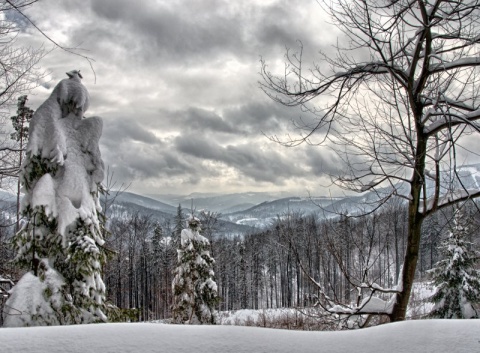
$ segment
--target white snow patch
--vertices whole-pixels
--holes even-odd
[[[124,324],[104,324],[69,326],[23,328],[8,328],[0,329],[1,353],[65,353],[106,352],[125,353],[137,352],[216,353],[270,352],[275,353],[290,353],[294,352],[311,353],[327,352],[334,353],[354,352],[359,353],[385,352],[394,353],[422,353],[426,352],[445,353],[470,353],[479,351],[478,333],[480,332],[480,320],[416,320],[389,324],[361,330],[334,332],[311,332],[231,326],[189,325],[170,325],[150,323]]]

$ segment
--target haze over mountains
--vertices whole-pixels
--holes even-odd
[[[391,189],[387,187],[373,192],[366,192],[354,195],[334,198],[322,196],[300,197],[287,193],[252,192],[228,194],[217,194],[195,193],[188,195],[168,195],[154,194],[142,196],[125,191],[117,200],[122,203],[131,204],[172,215],[176,213],[178,205],[187,213],[204,209],[220,213],[221,219],[225,222],[248,227],[243,229],[247,231],[252,229],[249,227],[262,228],[269,227],[277,217],[281,217],[291,212],[307,215],[313,215],[320,219],[335,217],[339,214],[356,214],[373,210],[376,205],[376,201],[384,195],[391,193]],[[458,169],[457,173],[460,178],[456,187],[463,187],[467,189],[478,189],[480,185],[480,164],[464,166]],[[404,195],[408,195],[408,186],[400,183],[397,187],[397,192]],[[427,179],[427,195],[433,190]],[[448,190],[448,185],[444,185],[444,191]]]
[[[193,208],[194,212],[205,210],[219,213],[222,221],[238,225],[241,229],[240,233],[251,231],[251,227],[262,228],[269,226],[276,218],[290,212],[296,212],[304,214],[316,213],[320,211],[319,205],[328,205],[340,199],[314,198],[302,198],[293,196],[278,198],[282,194],[268,193],[240,193],[223,195],[219,194],[211,195],[206,194],[176,195],[153,195],[149,197],[143,196],[129,192],[125,192],[117,196],[116,203],[130,209],[135,209],[142,213],[163,214],[168,214],[172,216],[176,214],[178,205],[182,207],[184,213],[189,214]]]
[[[122,213],[137,213],[150,216],[160,222],[171,220],[176,213],[178,205],[181,205],[184,214],[189,214],[192,209],[196,212],[204,210],[220,213],[219,231],[231,234],[243,234],[270,226],[275,219],[292,212],[304,215],[313,215],[319,219],[334,217],[341,213],[346,214],[353,214],[370,211],[376,206],[375,202],[382,194],[382,190],[377,190],[377,193],[369,192],[347,196],[334,198],[322,196],[300,197],[287,193],[251,192],[227,194],[218,194],[196,193],[186,195],[160,194],[140,195],[126,191],[119,194],[115,201],[115,206],[109,212],[108,216],[122,217]],[[457,172],[461,180],[457,183],[468,189],[478,189],[480,185],[480,164],[460,167]],[[17,198],[12,193],[0,190],[1,203],[12,206]],[[408,193],[408,186],[399,184],[397,191],[405,195]],[[427,178],[427,193],[432,189]],[[383,191],[385,195],[392,190],[386,187]],[[16,207],[10,207],[8,213],[13,213]]]

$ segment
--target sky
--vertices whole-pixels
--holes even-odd
[[[240,1],[218,0],[41,0],[24,12],[50,38],[64,47],[79,48],[77,52],[95,60],[90,62],[81,57],[55,49],[38,64],[50,74],[29,96],[29,104],[34,110],[46,99],[58,81],[66,77],[65,72],[80,68],[91,97],[90,107],[85,116],[100,116],[105,120],[101,145],[102,156],[118,185],[132,183],[129,191],[145,194],[233,193],[237,192],[280,191],[299,194],[328,195],[337,193],[336,189],[329,189],[330,181],[328,174],[336,170],[339,162],[330,150],[312,146],[284,147],[270,140],[273,135],[283,138],[295,131],[291,121],[303,115],[298,109],[284,107],[270,100],[260,88],[260,59],[264,58],[273,72],[283,70],[286,48],[297,52],[300,40],[304,48],[304,58],[313,62],[318,52],[332,50],[339,32],[328,24],[328,19],[316,0],[244,0]],[[18,40],[18,44],[51,49],[54,45],[32,27],[27,27]]]
[[[478,334],[480,327],[480,320],[415,320],[389,324],[358,330],[327,332],[299,331],[249,327],[214,325],[171,325],[151,323],[109,324],[79,325],[48,327],[0,328],[0,340],[3,353],[29,352],[42,353],[68,352],[73,353],[95,352],[108,353],[152,352],[205,353],[225,353],[260,352],[291,353],[295,352],[310,353],[326,352],[331,353],[353,352],[360,353],[384,352],[393,353],[466,353],[477,352],[480,345]]]

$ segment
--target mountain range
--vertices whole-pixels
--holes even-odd
[[[375,202],[382,193],[388,194],[392,191],[389,187],[375,192],[366,192],[350,196],[338,197],[300,197],[286,193],[250,192],[226,194],[217,194],[195,193],[188,195],[157,194],[141,195],[126,191],[118,194],[115,199],[115,206],[109,212],[108,216],[121,217],[122,214],[131,214],[135,212],[149,216],[160,222],[172,220],[177,212],[178,204],[182,209],[184,214],[189,214],[193,211],[198,212],[203,209],[219,213],[219,231],[228,234],[243,234],[251,232],[255,229],[268,227],[276,219],[292,212],[304,215],[313,215],[319,219],[334,217],[341,213],[346,214],[354,214],[371,211],[376,206]],[[458,173],[461,182],[466,189],[480,189],[480,164],[466,166],[459,168]],[[0,202],[11,206],[15,201],[15,197],[10,193],[0,190]],[[406,195],[409,187],[405,184],[397,186],[397,192]],[[427,193],[430,193],[429,181],[427,178]]]
[[[119,198],[125,202],[139,205],[171,214],[175,214],[176,208],[180,204],[185,213],[205,209],[219,213],[221,218],[226,224],[231,223],[240,226],[246,226],[245,230],[250,232],[251,228],[266,228],[276,219],[292,212],[304,215],[313,215],[319,219],[335,217],[341,214],[355,214],[372,211],[377,205],[378,198],[391,193],[391,188],[387,187],[373,192],[368,192],[340,197],[300,197],[286,193],[251,192],[227,194],[214,194],[196,193],[188,195],[169,195],[153,194],[146,196],[141,196],[126,192]],[[460,167],[458,171],[459,181],[466,189],[480,189],[480,164]],[[407,184],[400,184],[396,186],[397,193],[407,196],[409,189]],[[431,194],[433,189],[431,182],[427,178],[427,196]]]

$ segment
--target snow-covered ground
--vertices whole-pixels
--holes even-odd
[[[277,308],[275,309],[247,309],[219,312],[219,322],[222,325],[251,326],[277,328],[308,330],[325,330],[325,325],[322,326],[318,319],[320,313],[316,308],[301,308],[298,310],[294,308]],[[412,291],[407,313],[407,319],[423,319],[429,314],[433,306],[429,299],[433,294],[435,289],[432,283],[428,281],[415,282]]]
[[[92,352],[107,353],[155,352],[198,353],[239,353],[244,352],[253,353],[268,352],[283,353],[302,352],[342,353],[346,352],[365,353],[386,352],[390,353],[411,352],[430,353],[467,353],[480,352],[480,320],[418,320],[389,324],[356,331],[317,332],[293,331],[234,326],[202,326],[172,325],[151,323],[111,324],[98,324],[70,326],[19,328],[0,328],[0,352],[5,353],[88,353]]]

